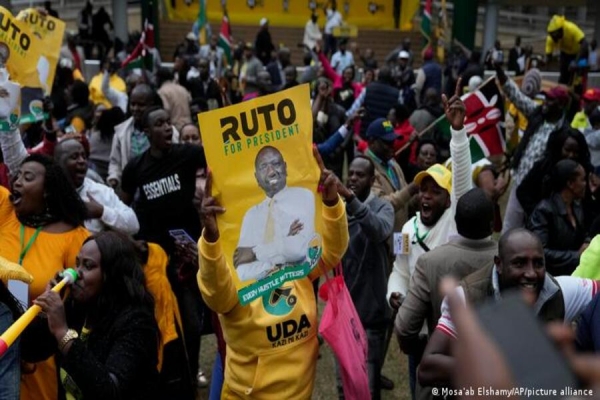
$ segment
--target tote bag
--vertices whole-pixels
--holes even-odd
[[[322,299],[327,302],[322,315],[318,331],[334,352],[340,366],[340,370],[343,386],[344,395],[347,400],[371,400],[370,396],[367,366],[367,340],[366,335],[344,280],[340,264],[336,269],[337,275],[332,279],[325,273],[326,282],[321,287],[319,292]]]

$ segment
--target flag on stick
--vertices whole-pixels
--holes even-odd
[[[151,50],[155,48],[154,33],[154,26],[146,19],[144,23],[144,30],[137,45],[128,57],[122,62],[121,67],[130,69],[139,68],[144,68],[151,69],[153,57]]]
[[[466,108],[465,126],[469,138],[472,164],[488,157],[504,153],[506,146],[504,136],[504,102],[493,76],[482,83],[475,92],[465,94],[460,98],[464,101]],[[443,114],[435,121],[419,133],[419,137],[432,129],[438,130],[445,138],[450,139],[451,135],[449,122]],[[396,154],[401,152],[406,148],[401,148]]]
[[[228,17],[226,13],[224,13],[221,25],[219,38],[218,42],[218,46],[222,48],[226,57],[228,65],[232,65],[232,57],[231,34],[231,28]]]
[[[422,52],[424,53],[431,45],[431,20],[432,0],[426,0],[423,7],[423,11],[421,23],[421,32],[424,38],[424,43]]]

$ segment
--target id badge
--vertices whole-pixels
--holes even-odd
[[[410,253],[410,244],[409,235],[406,233],[394,233],[393,237],[394,249],[394,255],[406,255]]]

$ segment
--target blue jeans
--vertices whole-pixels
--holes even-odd
[[[2,357],[0,360],[0,399],[5,400],[19,400],[20,392],[20,367],[19,344],[19,340],[18,338]],[[0,302],[0,332],[4,332],[11,326],[14,321],[12,313],[8,307],[3,303]]]
[[[223,363],[220,354],[217,350],[217,352],[211,376],[211,381],[209,396],[209,400],[220,400],[224,381],[224,372]]]

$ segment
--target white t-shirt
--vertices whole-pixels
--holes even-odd
[[[599,282],[594,280],[579,278],[568,276],[555,277],[563,296],[565,309],[564,322],[570,323],[584,311],[587,306],[599,289]],[[455,327],[452,320],[447,300],[445,297],[441,307],[441,316],[436,328],[446,334],[453,338],[457,337]],[[542,292],[534,306],[536,313],[540,310],[544,302],[542,299],[543,292],[556,287],[547,274]],[[465,295],[463,287],[459,286],[456,290],[460,297],[465,301]],[[497,283],[494,279],[494,290],[496,299],[500,299],[500,294],[497,288]],[[496,274],[495,266],[492,273]]]
[[[332,34],[335,27],[337,27],[342,24],[342,16],[339,12],[338,10],[334,11],[330,9],[327,9],[326,16],[327,20],[325,26],[325,34]]]

